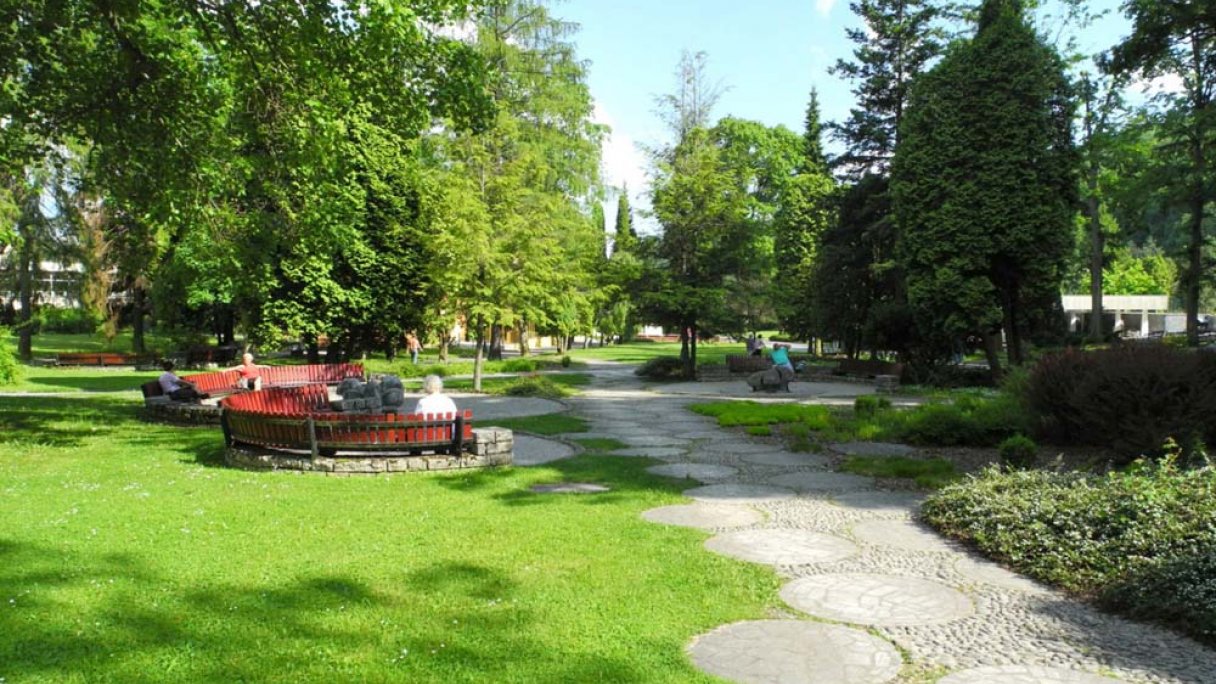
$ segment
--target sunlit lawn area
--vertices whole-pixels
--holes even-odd
[[[48,357],[59,353],[76,352],[103,352],[130,353],[132,349],[132,338],[130,329],[121,331],[112,341],[107,341],[103,335],[96,335],[41,332],[32,336],[32,350],[35,357]],[[145,342],[150,352],[158,352],[171,351],[173,346],[169,339],[150,333],[146,335]],[[13,344],[16,345],[17,336],[13,335]]]
[[[638,364],[659,356],[680,356],[680,343],[648,343],[636,342],[627,344],[609,345],[601,348],[575,349],[570,352],[571,358],[578,361],[595,360],[607,360],[633,364]],[[747,353],[744,344],[722,343],[702,343],[697,346],[698,363],[703,365],[710,364],[724,364],[726,355]]]
[[[0,398],[0,677],[9,682],[160,681],[580,682],[587,681],[682,682],[710,681],[687,664],[683,648],[693,636],[725,622],[763,617],[776,600],[777,578],[767,569],[703,552],[704,532],[645,523],[638,514],[648,508],[678,502],[685,484],[646,475],[647,461],[590,455],[540,468],[347,479],[238,471],[216,466],[222,441],[217,429],[185,429],[139,423],[134,399],[96,396],[76,398]],[[611,493],[591,496],[531,494],[531,484],[566,480],[608,483]]]

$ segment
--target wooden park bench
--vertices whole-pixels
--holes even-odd
[[[766,356],[740,355],[727,355],[726,360],[727,368],[730,373],[752,373],[765,370],[772,365],[770,359]]]
[[[347,378],[364,378],[364,370],[362,364],[352,363],[286,366],[269,366],[261,368],[263,389],[317,385],[324,391],[327,384],[336,384]],[[208,396],[221,396],[243,392],[238,386],[240,371],[228,370],[182,376],[182,379],[195,385],[200,392]],[[165,396],[157,380],[141,385],[146,404],[163,401],[154,398]]]
[[[77,352],[75,353],[60,353],[56,355],[56,365],[69,366],[132,366],[150,363],[154,358],[150,355],[141,355],[110,352]]]
[[[243,444],[279,449],[305,450],[313,456],[331,456],[338,451],[371,452],[387,451],[408,453],[429,452],[458,455],[473,445],[472,410],[439,415],[336,413],[328,410],[328,392],[323,385],[310,385],[294,388],[279,388],[230,396],[222,401],[221,425],[228,446]]]
[[[904,370],[904,364],[877,360],[845,359],[840,361],[832,374],[868,378],[874,378],[880,376],[889,376],[902,377]]]

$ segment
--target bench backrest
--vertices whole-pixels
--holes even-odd
[[[146,399],[154,397],[164,396],[164,392],[158,380],[141,384],[141,390],[144,398]]]

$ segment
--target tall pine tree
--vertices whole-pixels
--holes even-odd
[[[931,332],[944,350],[967,334],[984,334],[993,375],[1001,375],[997,346],[1003,331],[1010,363],[1021,364],[1025,334],[1045,324],[1058,301],[1064,266],[1073,244],[1078,189],[1072,131],[1073,101],[1060,56],[1043,42],[1028,23],[1019,0],[985,0],[975,39],[955,47],[914,89],[894,166],[893,189],[894,208],[901,231],[899,254],[906,270],[909,296],[922,333]]]
[[[941,11],[926,0],[856,0],[849,6],[864,22],[865,28],[847,29],[847,37],[857,45],[852,62],[841,59],[829,70],[833,74],[857,83],[853,91],[857,103],[845,121],[833,125],[834,136],[846,145],[846,153],[837,161],[857,177],[867,172],[885,173],[895,152],[905,106],[913,81],[942,50],[942,33],[934,24]]]
[[[628,198],[628,188],[626,184],[619,192],[617,210],[614,227],[613,253],[633,253],[637,247],[637,236],[633,224],[632,210]]]

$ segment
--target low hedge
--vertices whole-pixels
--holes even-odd
[[[16,384],[23,377],[22,368],[19,363],[10,332],[6,327],[0,326],[0,386]]]
[[[1167,623],[1208,644],[1216,645],[1216,469],[1179,470],[1169,457],[1159,465],[1136,467],[1102,476],[1029,470],[1006,472],[994,467],[967,481],[948,486],[926,501],[922,509],[926,521],[951,536],[969,541],[989,555],[1030,576],[1097,599],[1101,604],[1135,617]]]

